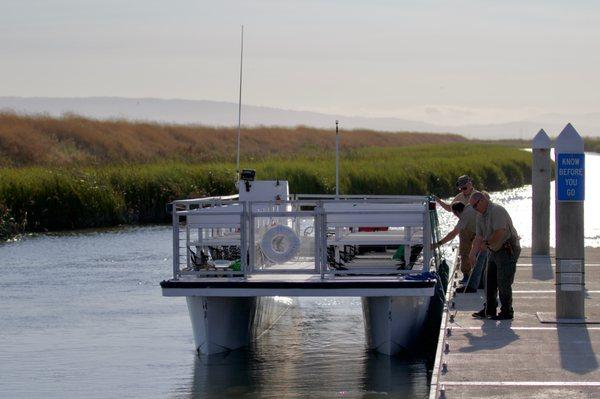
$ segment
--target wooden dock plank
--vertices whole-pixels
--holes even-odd
[[[444,327],[444,339],[440,340],[441,356],[434,373],[439,373],[432,381],[431,398],[555,398],[559,397],[580,398],[600,398],[600,324],[559,325],[541,323],[535,312],[555,312],[554,259],[545,260],[530,256],[527,248],[520,259],[515,280],[513,297],[515,316],[513,321],[478,320],[472,317],[472,313],[482,308],[484,297],[483,289],[473,294],[456,294],[449,304],[446,316],[455,315],[452,322],[449,316]],[[586,317],[600,321],[600,248],[586,248],[586,280]],[[452,334],[446,335],[449,327]]]

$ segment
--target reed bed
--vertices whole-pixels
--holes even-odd
[[[170,221],[165,205],[174,199],[235,193],[235,165],[231,163],[207,163],[195,164],[171,162],[152,164],[108,166],[82,168],[58,169],[37,167],[7,168],[0,170],[0,234],[5,238],[18,231],[36,232],[141,223],[160,223]],[[445,196],[455,193],[454,184],[457,176],[466,173],[473,176],[476,187],[492,191],[523,185],[531,181],[531,155],[518,149],[502,146],[451,143],[444,145],[424,145],[405,147],[353,149],[344,153],[341,161],[340,192],[348,194],[434,194]],[[259,179],[287,179],[293,193],[333,193],[335,189],[335,166],[333,157],[305,156],[290,158],[280,155],[253,162],[243,162],[242,166],[255,168]]]
[[[96,120],[73,115],[56,118],[41,115],[31,116],[0,112],[0,166],[32,166],[39,165],[69,167],[74,166],[153,163],[171,161],[190,163],[235,161],[236,153],[237,128],[135,122],[123,120]],[[300,126],[295,128],[273,127],[244,128],[242,132],[243,156],[256,160],[267,159],[274,155],[295,156],[299,154],[324,156],[335,148],[334,131]],[[356,149],[368,146],[395,147],[419,144],[436,144],[467,141],[464,137],[452,134],[431,134],[408,132],[386,133],[364,130],[343,131],[343,146],[347,149]]]

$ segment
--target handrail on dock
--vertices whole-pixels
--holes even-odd
[[[455,289],[453,285],[454,276],[458,259],[459,253],[457,250],[455,253],[454,261],[452,262],[448,272],[448,283],[446,288],[444,305],[441,318],[436,352],[430,384],[430,390],[429,399],[438,399],[437,396],[441,374],[443,371],[442,362],[443,352],[445,349],[446,338],[450,335],[452,330],[448,327],[449,321],[450,310],[448,306],[452,301],[452,297],[455,293]]]

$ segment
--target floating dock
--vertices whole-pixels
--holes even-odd
[[[555,313],[555,266],[553,248],[549,258],[532,257],[530,249],[524,248],[518,263],[513,290],[514,321],[479,320],[472,317],[472,313],[481,309],[484,301],[484,290],[471,294],[459,293],[455,295],[451,283],[447,296],[449,300],[443,316],[431,384],[430,399],[445,398],[600,398],[600,248],[585,248],[586,284],[585,312],[588,324],[556,324],[539,322],[538,312]]]

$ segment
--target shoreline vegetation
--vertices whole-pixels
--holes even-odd
[[[236,129],[170,125],[121,121],[99,121],[70,115],[60,118],[41,116],[24,116],[0,113],[0,155],[4,161],[0,173],[0,239],[4,240],[21,233],[53,231],[114,226],[124,224],[169,223],[170,217],[166,212],[166,203],[179,198],[233,194],[234,190]],[[512,146],[476,143],[457,135],[416,133],[386,133],[357,130],[341,132],[340,191],[345,194],[432,194],[447,196],[454,194],[456,177],[461,174],[470,174],[478,187],[490,192],[520,186],[531,182],[531,155]],[[335,192],[334,132],[303,127],[293,128],[260,128],[244,129],[242,137],[242,168],[255,168],[259,179],[287,179],[293,193],[331,193]]]
[[[531,140],[515,139],[502,139],[504,140],[491,141],[487,140],[475,141],[473,142],[487,143],[499,145],[503,145],[520,148],[530,148],[531,144]],[[587,137],[583,137],[584,143],[584,151],[587,152],[600,153],[600,138]],[[550,138],[553,140],[556,138]]]

